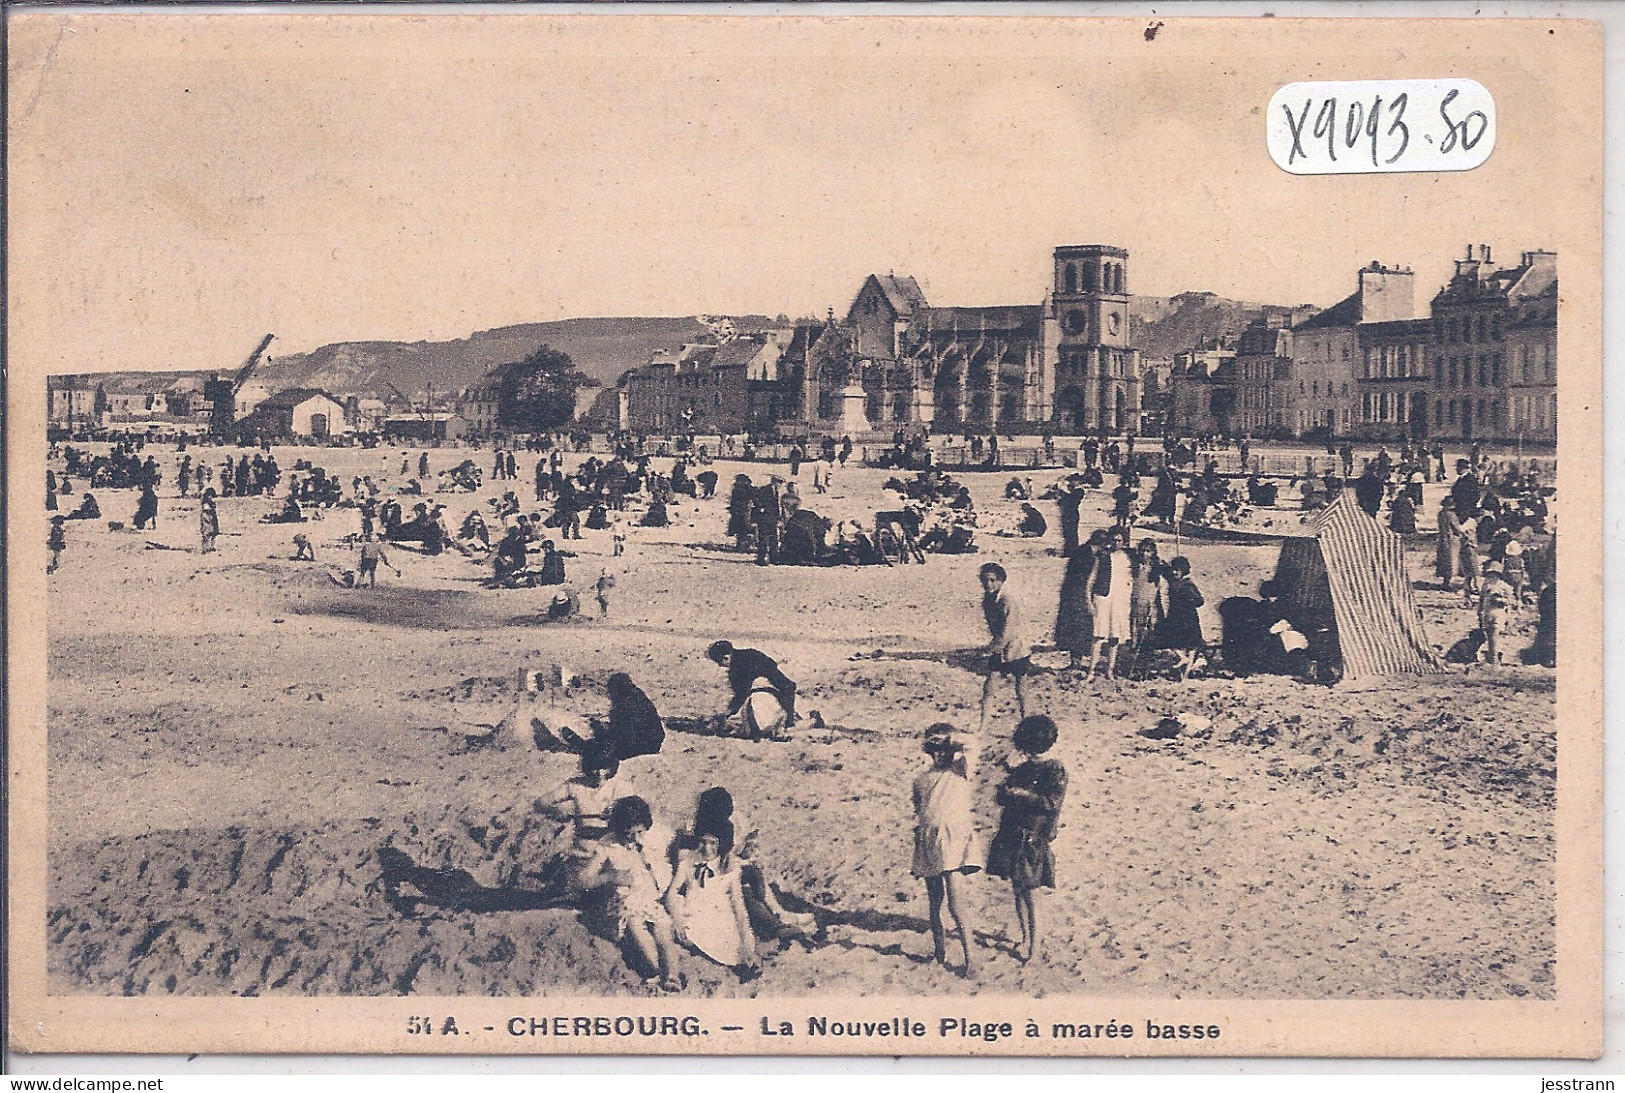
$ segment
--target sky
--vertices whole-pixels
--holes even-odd
[[[1044,298],[1054,245],[1104,242],[1129,249],[1129,290],[1158,296],[1199,289],[1246,300],[1327,305],[1352,291],[1356,269],[1372,260],[1415,267],[1422,305],[1466,243],[1488,242],[1504,262],[1523,249],[1560,249],[1595,227],[1591,156],[1575,169],[1574,64],[1589,40],[1575,23],[1463,21],[1411,25],[1280,20],[1171,20],[1148,42],[1143,20],[887,19],[338,15],[258,11],[212,14],[37,13],[9,18],[11,360],[44,371],[236,367],[267,331],[281,354],[344,340],[443,340],[502,325],[577,316],[843,312],[868,272],[913,274],[937,305],[1035,303]],[[1455,174],[1305,177],[1285,174],[1266,155],[1263,114],[1275,89],[1293,80],[1471,76],[1496,95],[1501,137],[1484,167]]]

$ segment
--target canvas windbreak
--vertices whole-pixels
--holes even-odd
[[[1409,673],[1430,673],[1442,670],[1423,626],[1405,564],[1402,539],[1360,510],[1351,492],[1346,491],[1315,519],[1315,536],[1285,540],[1275,575],[1285,603],[1304,624],[1329,630],[1329,647],[1340,660],[1344,680]]]

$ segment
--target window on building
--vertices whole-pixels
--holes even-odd
[[[1436,401],[1434,405],[1434,424],[1441,427],[1444,423],[1444,403]]]
[[[1065,290],[1068,294],[1077,292],[1077,275],[1076,266],[1072,263],[1067,263],[1065,267],[1064,280]]]
[[[1446,340],[1450,343],[1455,343],[1458,339],[1458,319],[1452,318],[1448,323]]]
[[[1487,341],[1487,321],[1485,315],[1479,315],[1477,319],[1477,341],[1482,342]]]
[[[1498,314],[1492,317],[1491,328],[1491,335],[1494,340],[1499,341],[1502,337],[1502,329],[1501,316]]]
[[[1455,386],[1458,381],[1458,358],[1451,356],[1448,360],[1448,377],[1450,386]]]
[[[1312,383],[1312,394],[1317,397],[1320,395],[1318,379]]]
[[[1458,419],[1458,400],[1452,399],[1448,404],[1448,424],[1455,425]]]
[[[1498,352],[1492,356],[1492,371],[1491,376],[1493,385],[1499,388],[1502,384],[1503,358],[1502,353]]]
[[[1486,358],[1482,355],[1478,356],[1477,381],[1477,385],[1482,388],[1488,385],[1488,375]]]

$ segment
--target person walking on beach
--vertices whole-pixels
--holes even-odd
[[[201,552],[206,554],[215,552],[215,543],[219,533],[219,521],[215,490],[212,487],[205,489],[200,500],[199,513],[199,524],[201,543]]]
[[[1020,718],[1026,716],[1025,677],[1031,669],[1031,645],[1020,605],[1007,588],[1007,573],[1000,564],[989,562],[980,567],[979,577],[984,593],[982,603],[985,620],[991,636],[980,708],[979,731],[985,731],[988,709],[997,676],[1006,675],[1012,680]]]
[[[961,895],[962,876],[980,871],[982,862],[976,845],[971,786],[968,775],[965,744],[956,738],[954,726],[944,722],[928,727],[922,748],[931,758],[931,766],[916,778],[911,789],[916,825],[912,872],[925,883],[929,906],[934,960],[946,966],[946,932],[943,920],[944,902],[962,941],[963,963],[960,974],[968,977],[975,970],[971,947],[973,926]]]
[[[1055,721],[1045,715],[1033,715],[1020,721],[1013,736],[1013,744],[1026,758],[1010,772],[995,796],[1002,809],[998,829],[988,853],[988,875],[1010,880],[1021,937],[1016,956],[1023,964],[1030,961],[1038,949],[1038,931],[1034,895],[1037,888],[1055,888],[1055,871],[1052,847],[1058,817],[1067,789],[1067,772],[1059,760],[1038,758],[1053,748],[1059,734]]]

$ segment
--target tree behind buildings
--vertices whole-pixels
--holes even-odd
[[[552,431],[569,424],[575,416],[577,390],[584,386],[594,386],[590,378],[577,371],[568,355],[543,345],[528,357],[503,368],[498,387],[498,425],[509,432],[523,433]]]

